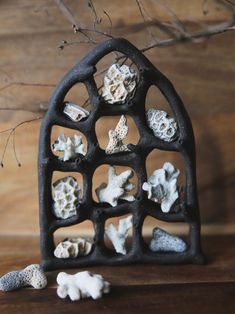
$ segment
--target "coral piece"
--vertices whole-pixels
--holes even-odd
[[[149,109],[146,111],[146,115],[147,123],[150,129],[152,129],[154,136],[168,142],[174,141],[173,140],[177,137],[178,133],[178,126],[174,118],[169,118],[167,112],[160,110],[153,109]]]
[[[73,216],[77,214],[76,208],[78,204],[81,197],[81,191],[80,187],[75,178],[71,176],[68,176],[63,178],[56,181],[53,185],[53,190],[52,190],[54,202],[53,207],[53,211],[55,216],[59,218],[66,219]]]
[[[180,173],[179,169],[175,168],[170,162],[165,162],[162,169],[155,170],[146,183],[145,181],[142,187],[143,190],[148,192],[148,198],[156,202],[161,204],[161,210],[166,213],[170,211],[172,204],[178,199],[179,195],[179,189],[177,185],[177,179]]]
[[[67,238],[63,240],[63,241],[59,243],[54,251],[54,255],[58,258],[75,258],[79,256],[84,256],[88,255],[91,251],[93,245],[91,241],[85,238],[80,237],[78,238]]]
[[[123,144],[122,140],[125,139],[128,133],[127,119],[126,119],[124,115],[122,115],[119,121],[114,130],[109,130],[109,142],[105,150],[106,154],[112,154],[126,151],[130,151],[129,150],[126,144]]]
[[[77,122],[85,118],[89,115],[89,112],[83,108],[73,103],[68,102],[64,104],[66,105],[65,106],[63,112],[64,113],[69,117],[72,121]]]
[[[97,299],[101,298],[103,293],[108,293],[110,290],[110,284],[106,281],[104,279],[101,275],[95,274],[91,274],[93,273],[86,271],[82,271],[84,272],[79,272],[73,275],[68,274],[64,272],[60,272],[57,277],[58,288],[57,289],[57,295],[61,298],[65,299],[68,295],[72,301],[79,300],[83,298],[90,298]]]
[[[82,137],[77,135],[74,135],[74,137],[66,137],[63,133],[61,134],[60,134],[58,138],[52,146],[53,150],[56,151],[63,152],[63,156],[58,158],[61,160],[66,161],[77,158],[78,156],[78,154],[85,155],[84,146],[84,144],[82,142]]]
[[[156,252],[175,252],[180,253],[186,251],[187,247],[187,245],[180,237],[172,235],[169,233],[160,228],[154,228],[153,233],[153,237],[150,243],[149,247],[151,251]]]
[[[127,217],[119,220],[119,224],[117,229],[113,224],[109,224],[105,231],[106,236],[109,238],[112,243],[114,247],[116,252],[125,255],[126,253],[125,242],[128,236],[128,231],[133,225],[133,219],[132,215],[131,215]]]
[[[47,280],[46,276],[43,271],[38,264],[33,264],[28,266],[24,269],[19,271],[13,271],[6,274],[0,278],[0,290],[7,292],[8,291],[12,291],[21,288],[29,286],[31,286],[36,289],[41,289],[45,288],[47,284]]]
[[[134,201],[135,197],[132,195],[128,195],[128,191],[129,192],[134,188],[133,184],[129,182],[129,180],[133,175],[134,174],[132,170],[127,170],[123,172],[119,175],[116,174],[115,170],[116,169],[112,166],[109,167],[108,176],[108,184],[104,183],[103,183],[96,189],[96,193],[98,198],[100,202],[105,202],[109,203],[113,207],[117,205],[117,201],[120,199],[130,201]]]
[[[137,72],[132,68],[126,65],[113,64],[108,70],[105,75],[104,78],[102,92],[102,96],[106,102],[110,103],[108,104],[123,103],[134,95],[137,83]]]

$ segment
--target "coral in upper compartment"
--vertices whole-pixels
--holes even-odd
[[[155,170],[151,176],[149,177],[147,182],[144,182],[143,187],[142,185],[143,190],[148,192],[148,198],[156,202],[161,204],[161,210],[166,213],[169,212],[173,204],[179,197],[179,189],[177,185],[177,179],[180,173],[179,169],[175,168],[170,162],[165,162],[162,169]]]
[[[135,197],[132,195],[128,195],[128,191],[129,192],[134,188],[133,184],[129,182],[129,180],[133,175],[134,174],[132,170],[128,170],[123,172],[119,175],[117,175],[114,167],[110,165],[108,173],[108,184],[104,183],[103,183],[96,189],[96,193],[98,198],[100,202],[105,202],[109,203],[112,207],[116,206],[119,199],[130,201],[134,201]]]
[[[133,97],[136,88],[138,76],[136,71],[132,68],[126,65],[113,64],[109,68],[106,73],[104,77],[103,83],[103,87],[101,93],[101,94],[105,101],[109,103],[109,104],[122,103]]]
[[[122,115],[119,121],[114,130],[109,130],[109,142],[105,150],[106,154],[113,154],[121,152],[129,151],[129,150],[126,144],[123,144],[122,140],[125,139],[128,133],[127,119],[126,118],[124,115]]]
[[[53,182],[53,187],[52,191],[54,203],[53,206],[53,212],[55,216],[59,218],[66,219],[73,216],[77,214],[76,208],[78,204],[81,197],[81,191],[80,187],[75,178],[71,176],[68,176],[58,180],[54,183]]]
[[[75,159],[80,154],[85,156],[84,145],[82,142],[82,137],[76,134],[72,137],[66,137],[63,133],[61,134],[60,134],[57,140],[52,145],[53,151],[63,152],[63,156],[58,158],[61,160],[66,161],[73,159]]]
[[[160,110],[155,109],[151,108],[153,109],[149,109],[146,111],[146,115],[147,123],[150,129],[152,129],[154,136],[168,142],[174,141],[173,140],[177,137],[178,133],[178,127],[177,123],[174,118],[170,118],[167,113],[167,112]]]

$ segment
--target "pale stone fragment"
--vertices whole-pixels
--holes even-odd
[[[85,118],[89,115],[89,112],[83,108],[73,103],[67,102],[64,107],[63,111],[72,121],[77,122]]]

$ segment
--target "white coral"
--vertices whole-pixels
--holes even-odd
[[[119,121],[114,130],[109,130],[109,142],[105,150],[106,154],[112,154],[126,151],[130,151],[129,150],[126,144],[123,144],[122,140],[125,139],[128,133],[127,119],[126,119],[124,115],[122,115]]]
[[[56,181],[53,185],[52,191],[54,200],[53,209],[54,215],[59,218],[66,219],[73,216],[77,214],[76,208],[79,202],[79,200],[81,196],[81,191],[80,187],[75,178],[71,176],[68,176],[63,178]]]
[[[113,224],[109,224],[107,228],[105,230],[105,235],[109,238],[112,243],[114,247],[116,252],[124,255],[126,254],[126,250],[125,243],[128,236],[128,232],[131,227],[132,229],[133,221],[132,223],[133,218],[132,215],[131,215],[127,217],[119,220],[119,224],[117,229]]]
[[[143,184],[143,190],[148,191],[148,198],[156,202],[161,204],[161,210],[166,213],[170,211],[172,204],[178,199],[179,195],[179,189],[177,185],[177,179],[180,173],[179,169],[175,168],[170,162],[165,162],[162,169],[155,170],[151,176],[149,177],[148,181]]]
[[[79,154],[85,155],[84,146],[84,144],[82,142],[82,137],[77,135],[74,135],[74,137],[66,137],[63,133],[61,134],[60,134],[58,138],[52,146],[53,150],[56,151],[63,152],[63,156],[58,158],[64,161],[67,161],[76,158],[78,155]]]
[[[85,118],[89,115],[89,112],[83,108],[73,103],[67,102],[64,107],[63,111],[72,121],[77,122]]]
[[[137,72],[132,68],[126,65],[113,64],[108,70],[105,75],[104,78],[102,92],[102,96],[104,100],[111,104],[118,103],[124,103],[128,99],[132,97],[136,88],[137,82]]]
[[[57,294],[59,297],[64,299],[68,296],[73,301],[79,300],[83,298],[88,298],[90,297],[94,299],[98,299],[102,297],[103,293],[108,293],[110,290],[110,284],[106,281],[104,279],[101,275],[95,274],[91,274],[93,273],[86,271],[82,271],[84,272],[79,272],[73,275],[68,274],[64,272],[60,272],[57,277],[58,288],[57,289]]]
[[[67,238],[63,240],[63,241],[59,243],[54,251],[54,255],[58,258],[75,258],[79,256],[84,256],[88,255],[91,251],[92,247],[92,242],[86,238],[78,237],[80,238]]]
[[[129,180],[133,175],[134,174],[132,170],[127,170],[123,172],[119,175],[116,174],[115,170],[116,169],[112,166],[109,167],[108,176],[108,184],[103,183],[96,189],[96,193],[98,198],[100,202],[105,202],[109,203],[113,207],[117,205],[117,201],[120,199],[130,201],[134,201],[135,197],[132,195],[128,195],[128,191],[129,192],[134,188],[133,184],[129,182]]]
[[[167,112],[160,110],[152,109],[148,109],[146,112],[146,117],[148,126],[153,130],[154,136],[159,138],[165,141],[169,142],[174,140],[178,133],[178,126],[174,118],[169,118]]]

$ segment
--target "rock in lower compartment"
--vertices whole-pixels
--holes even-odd
[[[46,276],[38,264],[33,264],[28,266],[24,269],[20,271],[13,271],[6,274],[0,278],[0,290],[7,292],[8,291],[12,291],[21,288],[29,286],[31,286],[36,289],[41,289],[45,288],[47,284],[47,280]]]
[[[64,104],[66,105],[65,106],[63,111],[72,121],[77,122],[85,118],[89,115],[89,112],[83,108],[73,103],[68,102]]]
[[[53,183],[53,188],[52,190],[54,202],[53,207],[53,212],[55,216],[59,218],[66,219],[75,215],[76,215],[77,211],[76,209],[79,202],[79,200],[81,196],[81,191],[80,187],[75,178],[71,176],[67,176]]]
[[[91,251],[93,245],[91,241],[85,238],[80,237],[78,238],[67,238],[58,244],[54,252],[54,255],[58,258],[75,258],[79,256],[84,256],[88,255]]]
[[[180,237],[172,235],[169,233],[160,228],[154,228],[153,233],[153,237],[150,243],[149,247],[151,251],[156,252],[175,252],[180,253],[186,251],[187,247],[187,245]]]

